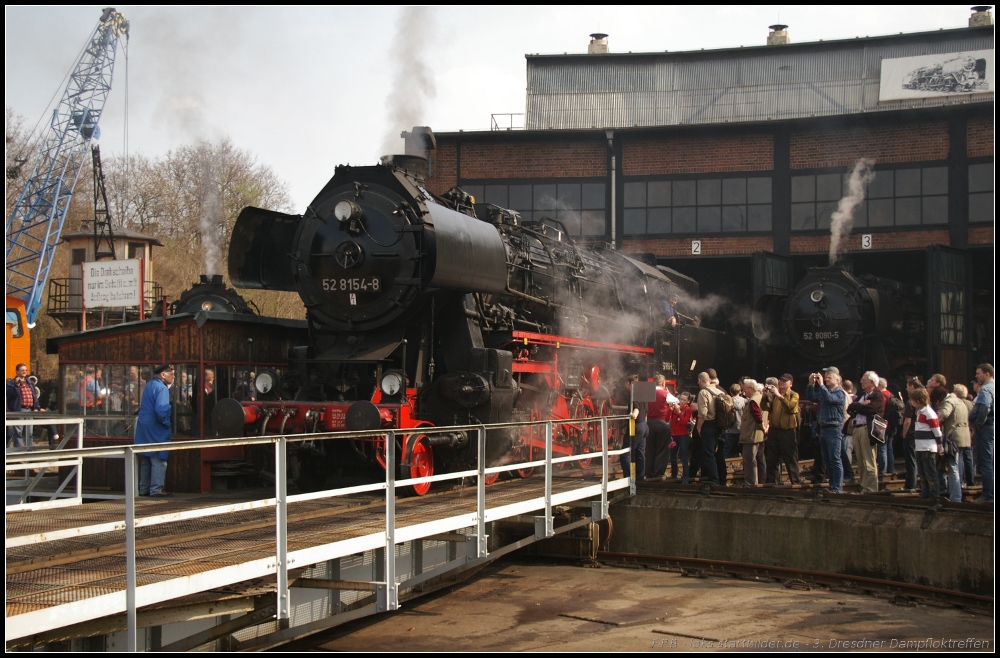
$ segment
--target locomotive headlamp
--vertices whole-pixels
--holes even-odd
[[[345,199],[338,202],[334,208],[334,215],[340,222],[344,223],[361,218],[362,211],[359,205],[353,201]]]
[[[815,303],[822,301],[825,295],[822,290],[814,290],[810,295],[810,299]]]
[[[202,311],[211,311],[213,308],[213,304],[211,301],[207,300],[202,303],[200,307]]]
[[[279,386],[279,378],[276,371],[269,369],[262,369],[256,376],[254,380],[254,387],[259,395],[266,396]]]
[[[403,373],[396,371],[388,371],[383,377],[381,381],[380,386],[382,393],[386,395],[395,395],[404,387],[404,377]]]

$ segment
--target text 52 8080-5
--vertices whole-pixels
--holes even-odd
[[[803,340],[834,340],[839,338],[839,332],[835,331],[831,332],[803,332]]]
[[[347,292],[379,292],[381,288],[380,277],[370,277],[366,278],[356,277],[345,277],[343,278],[326,278],[322,279],[322,290],[332,292],[342,291]]]

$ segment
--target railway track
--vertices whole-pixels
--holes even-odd
[[[784,567],[759,565],[708,559],[675,557],[601,551],[596,558],[603,563],[614,567],[677,572],[685,576],[697,578],[730,578],[760,582],[782,583],[786,588],[808,590],[820,587],[833,591],[857,594],[869,594],[901,606],[926,605],[963,609],[972,613],[993,616],[994,598],[956,591],[873,578],[813,571]]]

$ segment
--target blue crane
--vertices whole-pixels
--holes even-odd
[[[49,130],[27,183],[7,221],[6,275],[6,295],[24,302],[28,328],[33,326],[41,305],[42,296],[73,192],[88,151],[89,140],[99,138],[98,124],[111,86],[117,46],[122,38],[128,39],[129,24],[122,14],[111,8],[105,8],[97,26],[73,68],[60,103],[53,112]]]

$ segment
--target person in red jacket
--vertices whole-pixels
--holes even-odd
[[[690,405],[690,395],[686,392],[680,394],[678,401],[671,408],[671,418],[670,422],[671,444],[670,456],[671,472],[670,479],[677,479],[678,461],[679,456],[683,469],[682,483],[687,484],[689,479],[692,418],[692,409]]]
[[[673,397],[666,388],[666,378],[661,374],[657,374],[654,378],[654,383],[656,387],[656,399],[648,404],[647,413],[647,421],[649,429],[647,444],[646,478],[663,478],[669,457],[670,429],[669,425],[671,413],[670,404]]]

